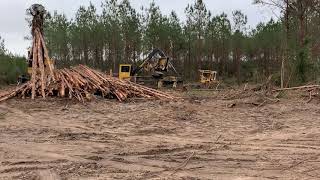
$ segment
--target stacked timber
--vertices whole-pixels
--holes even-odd
[[[32,51],[30,54],[29,59],[32,59],[32,65],[31,86],[32,90],[31,95],[33,100],[34,99],[36,94],[36,88],[37,82],[39,82],[40,77],[41,93],[42,97],[45,98],[45,90],[46,86],[47,78],[53,78],[55,81],[55,77],[53,71],[54,68],[50,60],[43,36],[43,31],[44,17],[46,12],[43,6],[38,4],[33,4],[27,11],[32,17],[32,25],[31,23],[32,28],[31,32],[33,38]]]
[[[83,65],[78,66],[67,69],[58,69],[53,71],[55,78],[49,78],[49,76],[45,76],[45,81],[42,81],[42,77],[41,74],[35,77],[35,85],[32,80],[26,83],[21,85],[10,91],[0,93],[0,102],[13,97],[19,97],[23,98],[28,97],[36,97],[40,96],[44,97],[62,97],[75,98],[80,101],[90,100],[95,95],[99,95],[108,98],[115,98],[121,101],[125,101],[127,98],[134,97],[150,98],[172,100],[176,98],[163,92],[127,81],[112,77]]]
[[[97,95],[107,98],[115,98],[120,101],[124,101],[130,98],[134,97],[154,99],[173,100],[177,98],[161,91],[150,88],[128,81],[115,78],[83,65],[80,65],[75,67],[69,68],[52,70],[55,78],[45,75],[44,82],[41,73],[34,77],[35,81],[32,80],[15,88],[15,89],[5,92],[0,93],[0,102],[8,99],[14,97],[26,98],[32,96],[30,98],[42,96],[43,98],[50,97],[67,97],[70,99],[76,99],[82,102],[93,99]]]
[[[36,96],[37,82],[40,82],[41,90],[41,94],[43,98],[45,98],[45,94],[46,84],[48,80],[48,79],[53,78],[51,79],[55,80],[55,76],[53,70],[54,68],[50,60],[47,49],[44,42],[44,39],[41,32],[39,28],[36,28],[33,33],[33,37],[32,58],[32,65],[31,86],[32,90],[31,95],[33,100]]]

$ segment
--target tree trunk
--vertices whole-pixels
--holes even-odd
[[[300,48],[303,48],[304,47],[305,37],[305,17],[303,12],[301,12],[301,14],[299,16],[299,38]]]
[[[281,88],[284,88],[285,69],[285,61],[288,60],[289,48],[288,50],[289,33],[289,0],[286,0],[286,4],[285,21],[285,27],[286,31],[285,29],[286,38],[284,42],[284,49],[285,47],[283,58],[282,56],[281,67]]]
[[[236,50],[236,56],[237,70],[237,82],[239,86],[241,83],[240,72],[241,64],[240,60],[241,62],[240,51],[238,47]]]

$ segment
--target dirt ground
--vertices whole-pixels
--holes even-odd
[[[239,180],[262,179],[320,179],[320,111],[319,104],[315,102],[308,103],[303,99],[283,98],[280,102],[261,104],[240,103],[236,100],[224,100],[202,93],[190,95],[185,95],[185,100],[174,102],[150,101],[136,100],[125,103],[120,103],[113,100],[98,100],[85,105],[65,100],[43,100],[39,99],[35,101],[15,99],[0,103],[0,179],[156,179],[230,179]]]

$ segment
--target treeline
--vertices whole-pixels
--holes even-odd
[[[133,8],[128,0],[104,0],[101,5],[102,13],[97,13],[96,7],[92,4],[88,7],[81,6],[71,20],[64,15],[56,12],[47,16],[45,27],[45,36],[51,55],[55,59],[58,66],[63,67],[83,63],[102,70],[117,69],[120,63],[137,63],[141,56],[154,48],[160,48],[174,59],[174,65],[186,80],[196,80],[198,69],[205,69],[218,70],[220,78],[240,83],[247,81],[262,82],[272,74],[275,83],[280,85],[282,76],[283,84],[293,84],[317,79],[319,74],[318,70],[320,65],[320,45],[319,41],[320,25],[320,15],[317,0],[309,0],[315,4],[305,4],[303,0],[273,0],[269,2],[260,0],[256,0],[255,3],[266,5],[276,2],[275,7],[284,7],[281,9],[282,14],[279,20],[271,20],[267,23],[261,23],[254,29],[247,29],[247,16],[240,11],[234,11],[231,18],[225,14],[215,15],[206,6],[202,0],[197,0],[185,8],[186,21],[182,22],[174,11],[169,15],[163,15],[158,6],[153,2],[147,7],[138,11]]]
[[[23,57],[13,55],[7,51],[4,44],[4,40],[3,40],[0,35],[0,85],[6,84],[10,84],[18,82],[17,81],[19,76],[26,73],[27,67],[26,63],[26,59]]]

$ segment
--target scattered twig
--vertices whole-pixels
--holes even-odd
[[[219,87],[221,83],[219,82],[215,89],[217,92],[219,89]]]
[[[266,99],[274,103],[276,103],[280,101],[280,99],[276,98],[278,99],[274,99],[267,97],[265,97]]]
[[[244,91],[248,90],[247,89],[248,83],[246,83],[243,90]]]
[[[220,139],[221,139],[222,135],[220,134],[217,138],[214,143],[214,145],[217,144]],[[208,150],[206,151],[209,152],[213,150],[215,149],[213,147]]]
[[[174,172],[169,175],[174,175],[176,173],[180,170],[181,170],[185,167],[186,167],[192,157],[194,156],[195,152],[192,152],[190,156],[185,160],[184,160],[182,164],[177,167],[172,171]]]
[[[263,102],[258,105],[258,107],[262,107],[265,103],[266,105],[267,100],[264,100]]]
[[[310,91],[309,94],[309,100],[306,102],[309,103],[312,101],[312,91]]]
[[[227,108],[232,108],[236,106],[236,103],[230,103],[232,104],[227,104]]]
[[[214,144],[215,144],[219,141],[222,136],[221,133],[217,138]]]
[[[319,154],[317,154],[317,155],[309,157],[310,158],[307,158],[295,163],[288,167],[283,169],[283,171],[289,170],[298,166],[315,158],[318,158],[319,156]]]
[[[293,90],[305,89],[316,88],[320,88],[320,85],[309,85],[308,86],[304,86],[294,87],[288,88],[276,89],[272,91],[274,92],[280,91]]]
[[[68,107],[69,105],[69,104],[66,104],[62,109],[61,107],[61,111],[66,111],[70,108]]]

